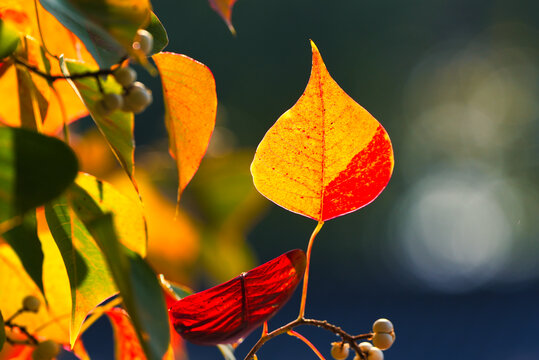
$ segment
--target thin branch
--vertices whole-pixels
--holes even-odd
[[[280,335],[291,332],[294,327],[306,325],[315,326],[329,331],[341,337],[342,341],[348,343],[355,352],[360,356],[362,360],[366,359],[363,353],[356,342],[356,340],[372,338],[372,333],[357,335],[350,335],[339,327],[322,320],[299,318],[261,337],[248,353],[244,360],[251,360],[259,349],[268,341]]]
[[[42,77],[51,82],[62,79],[64,80],[69,79],[74,80],[78,79],[91,77],[98,78],[99,76],[108,75],[112,74],[115,70],[115,68],[103,69],[92,71],[84,72],[76,74],[66,75],[54,75],[48,74],[44,72],[37,67],[17,57],[12,57],[15,63],[23,66],[33,73]]]

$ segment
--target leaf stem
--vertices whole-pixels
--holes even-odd
[[[288,335],[293,336],[301,340],[302,341],[317,355],[320,360],[326,360],[324,357],[316,347],[306,338],[302,335],[292,330],[291,330],[287,332]]]
[[[298,320],[304,318],[305,309],[308,286],[309,274],[310,264],[311,252],[314,240],[321,229],[324,223],[323,221],[319,221],[310,238],[308,245],[306,256],[306,265],[303,282],[302,294],[299,314],[298,316]]]

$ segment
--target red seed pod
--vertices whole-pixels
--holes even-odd
[[[169,310],[174,327],[178,333],[191,342],[204,345],[212,345],[226,343],[233,343],[247,335],[273,316],[289,299],[302,278],[305,270],[306,262],[305,253],[301,250],[297,249],[288,252],[229,281],[201,292],[186,297],[176,302]]]

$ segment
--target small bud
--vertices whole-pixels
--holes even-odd
[[[35,349],[32,354],[32,360],[50,360],[54,358],[59,354],[61,349],[59,344],[52,340],[46,340],[39,343]]]
[[[390,348],[392,345],[394,341],[394,336],[391,335],[393,334],[383,333],[375,333],[372,339],[372,342],[374,346],[382,350],[386,350]]]
[[[383,352],[379,349],[378,348],[373,346],[369,351],[369,352],[367,356],[367,360],[383,360],[384,358]]]
[[[373,332],[376,333],[391,333],[394,329],[393,324],[388,319],[382,318],[377,320],[376,320],[373,325]]]
[[[114,71],[113,75],[116,81],[125,88],[126,88],[130,86],[135,82],[137,75],[135,71],[130,67],[121,67]]]
[[[110,93],[109,93],[104,95],[103,99],[103,103],[106,109],[112,112],[113,111],[120,109],[123,105],[123,98],[120,94]]]
[[[40,305],[40,300],[36,296],[30,295],[24,298],[22,302],[22,306],[25,311],[33,312],[37,313],[39,309]]]
[[[339,360],[343,360],[347,358],[349,354],[349,343],[333,342],[332,345],[331,354],[334,359]]]
[[[134,43],[133,44],[133,48],[137,50],[139,49],[147,55],[151,53],[153,46],[153,35],[146,30],[140,28],[137,32]]]

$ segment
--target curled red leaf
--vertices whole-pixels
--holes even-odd
[[[201,292],[186,297],[176,302],[169,310],[174,327],[178,333],[191,342],[204,345],[212,345],[226,343],[233,343],[246,336],[274,315],[289,299],[302,278],[305,270],[306,262],[305,253],[301,250],[297,249],[288,252],[229,281]]]

